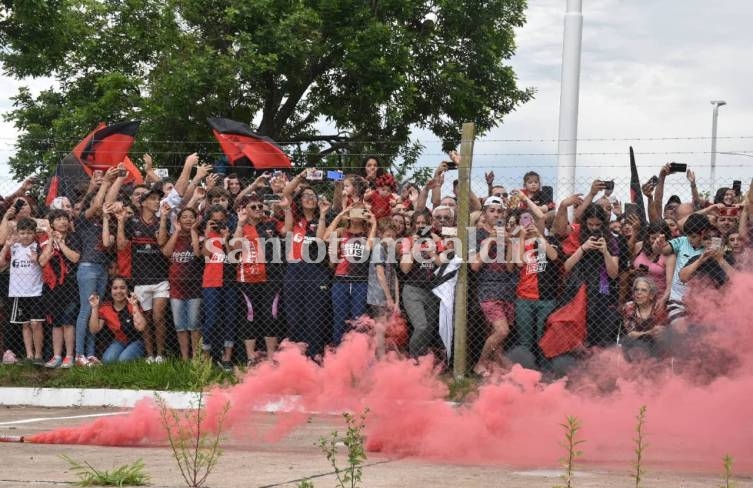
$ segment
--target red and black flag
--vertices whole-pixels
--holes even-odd
[[[57,196],[66,196],[70,198],[74,195],[75,188],[83,182],[88,182],[94,170],[106,170],[123,162],[132,177],[128,178],[137,183],[144,183],[140,172],[130,160],[127,155],[135,139],[135,135],[140,125],[140,121],[130,121],[112,125],[100,124],[75,146],[73,150],[58,163],[55,174],[51,180],[46,201],[48,207]]]
[[[631,202],[637,205],[638,214],[642,224],[646,224],[646,214],[640,181],[637,170],[633,148],[631,145],[629,149],[630,159],[630,170],[631,174],[630,187],[630,196]]]
[[[226,118],[208,118],[207,120],[224,153],[232,165],[249,165],[257,170],[276,169],[288,169],[292,167],[290,159],[276,143],[270,138],[254,133],[246,124]]]
[[[581,284],[574,297],[552,312],[547,319],[545,332],[539,341],[539,345],[545,357],[552,358],[572,351],[581,346],[585,345],[587,333],[587,312],[588,308],[587,285]]]

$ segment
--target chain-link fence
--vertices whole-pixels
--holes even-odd
[[[141,359],[152,361],[208,353],[225,369],[269,360],[284,339],[305,345],[307,354],[315,361],[354,327],[375,336],[375,354],[434,355],[440,364],[452,365],[456,327],[467,329],[467,368],[482,376],[515,363],[559,376],[595,348],[622,347],[629,360],[670,355],[670,325],[687,317],[685,294],[697,278],[721,287],[731,272],[747,264],[747,189],[732,183],[711,195],[698,194],[693,175],[668,177],[683,168],[656,167],[654,177],[644,177],[631,203],[629,170],[613,181],[577,181],[574,195],[554,201],[558,182],[542,180],[536,173],[513,175],[503,167],[474,168],[480,176],[471,181],[468,262],[456,229],[458,203],[451,168],[441,164],[426,184],[398,181],[368,160],[360,177],[332,171],[274,172],[252,175],[219,174],[193,160],[177,180],[164,179],[149,171],[144,185],[136,185],[114,170],[66,187],[74,189],[66,197],[48,198],[49,206],[32,198],[34,181],[19,188],[4,187],[1,225],[0,342],[4,363],[27,360],[52,368]],[[456,294],[467,294],[467,317],[454,313]],[[504,176],[507,186],[500,185],[490,171]],[[458,271],[467,266],[468,275],[458,283]]]

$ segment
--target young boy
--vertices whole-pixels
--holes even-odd
[[[383,217],[377,221],[377,231],[382,243],[377,252],[373,253],[369,268],[367,295],[367,303],[369,307],[371,317],[375,322],[376,353],[379,358],[385,353],[385,333],[389,320],[399,309],[399,288],[396,271],[396,259],[388,251],[391,245],[394,250],[394,240],[397,234],[397,226],[390,217]]]
[[[703,239],[706,231],[710,229],[711,225],[706,215],[696,213],[688,216],[684,226],[685,235],[672,239],[665,246],[662,251],[664,255],[674,257],[667,262],[668,269],[673,259],[675,264],[672,270],[672,278],[669,299],[667,303],[667,311],[670,324],[679,323],[686,316],[686,308],[682,300],[687,290],[687,283],[681,279],[680,273],[691,259],[704,253]]]
[[[43,288],[42,269],[38,262],[40,247],[36,240],[37,223],[30,218],[22,218],[17,222],[16,230],[17,234],[6,241],[0,253],[0,268],[10,263],[9,296],[12,300],[12,307],[10,323],[22,324],[22,333],[27,361],[32,361],[36,365],[44,366],[43,353],[43,342],[44,338],[43,325],[45,318],[41,296]]]

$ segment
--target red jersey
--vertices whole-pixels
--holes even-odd
[[[292,235],[291,244],[288,255],[288,260],[291,262],[302,261],[304,258],[304,247],[309,249],[306,254],[307,258],[313,260],[317,258],[318,254],[317,249],[312,247],[317,246],[316,235],[319,225],[317,220],[313,220],[309,221],[304,218],[301,218],[295,222],[291,230]],[[318,245],[324,246],[324,242]]]
[[[237,270],[237,281],[243,283],[262,283],[268,281],[268,265],[274,257],[271,243],[265,246],[262,240],[269,241],[275,239],[279,241],[280,229],[279,222],[273,219],[260,222],[256,225],[245,224],[242,229],[243,238],[244,238],[241,255],[241,261]]]
[[[367,237],[365,233],[354,234],[346,231],[342,236],[342,240],[338,247],[338,261],[335,271],[335,276],[358,281],[365,281],[368,279],[369,257],[369,252],[366,246],[366,241]]]
[[[201,298],[201,287],[199,286],[202,276],[202,259],[194,255],[193,248],[191,242],[191,234],[181,235],[177,238],[173,252],[170,258],[170,263],[168,273],[168,278],[170,285],[170,298],[183,300],[197,298]]]
[[[215,288],[222,287],[226,280],[227,254],[224,246],[224,242],[221,235],[217,232],[209,231],[206,236],[204,244],[210,252],[210,255],[206,257],[202,280],[202,286],[206,288]]]

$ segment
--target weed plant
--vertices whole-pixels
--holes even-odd
[[[566,456],[562,460],[562,465],[564,469],[562,479],[565,484],[555,488],[572,488],[575,468],[575,460],[583,454],[577,447],[586,441],[576,438],[581,427],[580,421],[575,416],[567,416],[565,423],[560,424],[564,430],[565,440],[560,444],[566,449]]]
[[[131,464],[128,464],[118,467],[111,471],[102,471],[98,470],[85,461],[80,463],[65,455],[60,455],[64,460],[70,464],[72,472],[80,479],[75,484],[79,486],[142,486],[148,484],[149,477],[144,471],[144,465],[142,460],[140,459]]]
[[[363,432],[368,412],[368,408],[356,417],[349,413],[344,413],[347,429],[345,434],[342,438],[337,431],[333,431],[329,436],[320,438],[319,446],[334,470],[338,488],[355,488],[361,486],[362,476],[362,465],[367,458],[364,446],[365,438]],[[341,469],[337,459],[338,451],[338,445],[342,441],[347,451],[347,467]],[[303,486],[310,488],[313,484]]]
[[[723,483],[720,488],[735,488],[736,485],[732,479],[733,475],[733,459],[728,453],[722,458],[724,471],[723,476]]]
[[[634,470],[632,476],[635,481],[635,487],[640,488],[642,479],[645,472],[643,466],[645,450],[647,447],[645,435],[646,407],[645,405],[640,408],[639,413],[636,417],[637,422],[635,431],[637,436],[634,438],[635,446],[634,452],[635,454],[635,460],[633,464]]]
[[[197,399],[192,403],[191,408],[185,411],[178,411],[170,408],[164,399],[157,395],[162,424],[166,431],[170,447],[186,485],[192,488],[203,487],[222,454],[220,445],[224,421],[230,406],[229,402],[225,403],[224,408],[219,414],[213,431],[208,432],[203,424],[206,417],[205,405],[206,389],[213,379],[215,372],[210,360],[198,357],[190,362],[193,381],[190,390],[197,390]]]

